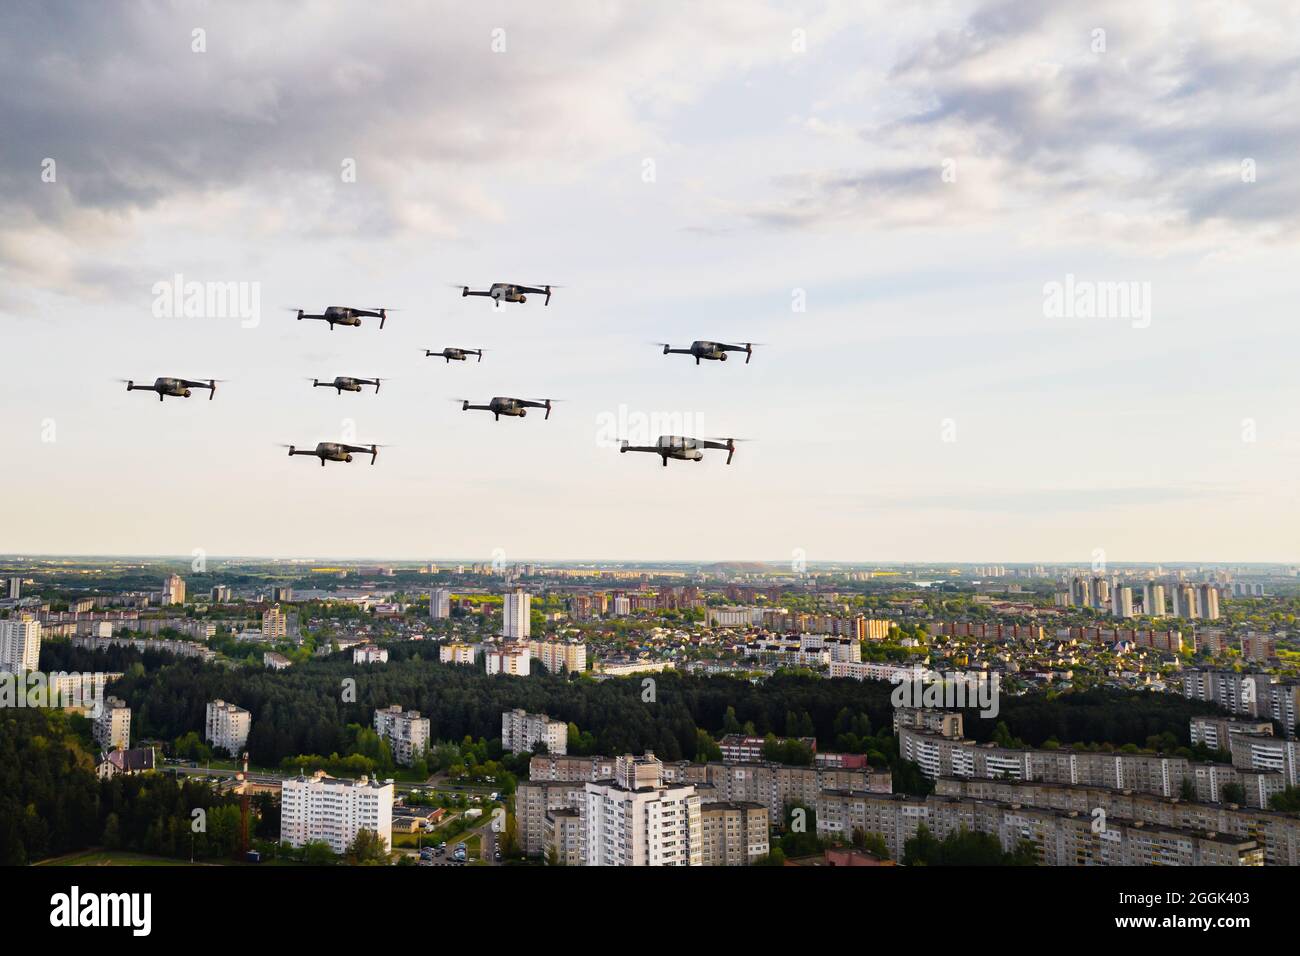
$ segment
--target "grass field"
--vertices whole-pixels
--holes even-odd
[[[187,861],[152,856],[124,851],[97,850],[77,853],[40,862],[35,865],[48,866],[191,866]]]

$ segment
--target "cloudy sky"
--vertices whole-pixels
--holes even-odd
[[[7,453],[0,486],[0,552],[324,555],[406,558],[592,558],[914,560],[1110,560],[1299,560],[1297,396],[1300,102],[1296,3],[756,3],[562,3],[7,4],[0,18],[0,435]],[[258,315],[157,316],[155,285],[174,278],[257,290]],[[616,453],[617,437],[649,442],[662,431],[749,438],[729,468],[716,452],[698,465]],[[388,444],[375,467],[289,458],[278,445],[351,437]],[[295,321],[291,309],[332,305],[397,306],[383,331]],[[460,298],[453,284],[559,283],[550,308]],[[549,421],[463,413],[451,398],[561,397]],[[213,402],[127,393],[119,379],[225,378]],[[752,362],[705,363],[659,352],[697,338],[760,342]],[[1050,308],[1050,290],[1087,295],[1111,282],[1134,293],[1121,308]],[[343,374],[389,376],[379,395],[336,395],[306,380]],[[422,354],[448,345],[489,348],[483,364],[447,365]]]

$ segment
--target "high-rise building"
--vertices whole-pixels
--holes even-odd
[[[1163,585],[1154,583],[1147,583],[1143,589],[1143,614],[1150,617],[1165,617],[1165,590]]]
[[[502,634],[508,641],[526,641],[530,634],[530,595],[521,589],[517,589],[504,595]]]
[[[336,779],[318,770],[312,777],[288,777],[283,780],[281,795],[281,842],[300,847],[309,842],[324,841],[337,854],[343,854],[362,829],[376,833],[386,848],[390,847],[394,786],[391,780],[381,783],[362,775],[358,780]]]
[[[567,752],[567,725],[564,721],[553,720],[544,714],[530,714],[520,708],[502,713],[502,741],[503,749],[513,754],[532,752],[538,743],[545,744],[547,754],[564,756]]]
[[[1185,619],[1195,619],[1199,618],[1196,588],[1192,585],[1179,583],[1174,586],[1172,592],[1173,615]]]
[[[129,749],[131,718],[131,711],[126,702],[110,695],[105,702],[99,714],[93,721],[93,736],[95,740],[104,751],[123,750]]]
[[[693,785],[664,786],[662,764],[648,751],[642,758],[629,755],[617,757],[614,782],[586,783],[580,811],[583,863],[590,866],[702,866],[703,846],[700,798]]]
[[[278,603],[289,603],[293,601],[293,591],[291,587],[274,587],[272,593],[274,601]]]
[[[184,604],[186,595],[185,581],[180,576],[173,574],[168,577],[164,583],[161,600],[162,605]]]
[[[421,717],[418,711],[404,711],[400,705],[392,705],[386,709],[376,711],[374,717],[374,727],[378,735],[389,742],[396,763],[405,766],[411,766],[423,756],[428,746],[430,731],[430,719]]]
[[[769,854],[769,809],[762,804],[754,802],[715,801],[701,804],[701,866],[746,866]]]
[[[451,590],[446,588],[436,588],[430,592],[430,618],[440,620],[450,618],[450,610]]]
[[[287,620],[279,605],[276,604],[266,610],[262,617],[262,632],[264,637],[271,640],[284,640],[287,636]]]
[[[208,703],[206,708],[205,739],[216,749],[237,756],[243,752],[251,726],[251,713],[247,710],[219,699]]]
[[[1112,590],[1111,612],[1113,616],[1121,618],[1130,618],[1134,616],[1133,597],[1132,587],[1120,586]]]
[[[37,670],[39,663],[39,656],[41,639],[41,623],[29,614],[21,615],[0,621],[0,672],[17,673]]]
[[[1201,584],[1198,589],[1198,596],[1200,617],[1207,620],[1216,620],[1220,617],[1219,604],[1219,592],[1217,587],[1211,584]]]
[[[229,586],[225,585],[216,585],[211,590],[211,599],[213,603],[228,603],[231,598],[231,590]]]
[[[11,600],[18,600],[21,596],[22,577],[10,577],[7,581],[7,597]]]

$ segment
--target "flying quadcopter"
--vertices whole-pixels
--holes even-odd
[[[361,327],[361,317],[378,317],[380,321],[380,329],[383,329],[388,309],[380,308],[372,310],[338,306],[330,306],[321,314],[307,314],[301,309],[296,310],[298,321],[305,319],[328,321],[331,332],[335,325]]]
[[[295,445],[288,445],[288,456],[314,456],[319,458],[322,468],[329,461],[350,463],[353,459],[353,452],[370,454],[372,459],[371,464],[374,465],[377,458],[379,445],[354,445],[332,442],[319,442],[314,451],[297,450]]]
[[[425,357],[437,356],[445,358],[447,365],[452,361],[467,361],[468,355],[476,355],[479,362],[482,361],[483,349],[472,349],[464,348],[448,347],[438,351],[426,350]]]
[[[374,386],[376,395],[379,391],[381,379],[377,378],[363,378],[347,376],[337,376],[331,381],[321,381],[313,379],[313,387],[334,387],[340,396],[343,391],[356,392],[361,392],[364,386]]]
[[[153,385],[136,385],[130,380],[126,381],[127,390],[147,390],[157,392],[160,401],[169,396],[173,397],[190,398],[192,389],[206,389],[210,390],[209,401],[215,396],[215,387],[217,380],[211,379],[204,381],[165,377],[161,377],[156,379]]]
[[[544,305],[548,306],[552,293],[552,285],[530,286],[502,283],[493,283],[487,291],[472,291],[466,286],[461,286],[462,292],[462,297],[472,296],[491,297],[498,306],[503,302],[509,302],[522,304],[526,302],[526,294],[545,295]]]
[[[486,405],[473,405],[467,399],[463,401],[462,410],[484,410],[491,411],[494,415],[494,419],[498,421],[502,415],[524,418],[528,408],[546,408],[545,419],[549,419],[549,415],[551,411],[553,399],[527,400],[505,397],[495,397]]]
[[[735,443],[738,439],[731,438],[721,439],[700,439],[675,436],[660,436],[654,446],[632,446],[626,441],[621,442],[620,453],[635,452],[655,453],[661,456],[663,466],[667,467],[670,458],[685,461],[702,461],[704,449],[716,449],[728,451],[726,464],[730,464],[735,452]]]
[[[658,343],[663,345],[663,354],[686,354],[695,356],[696,365],[700,364],[701,359],[724,361],[728,359],[727,352],[733,351],[746,353],[745,363],[749,364],[754,343],[744,343],[737,345],[698,340],[691,343],[690,348],[680,349],[671,348],[667,343]]]

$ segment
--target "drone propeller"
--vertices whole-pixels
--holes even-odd
[[[711,438],[705,438],[705,441],[718,442],[723,443],[722,447],[726,449],[728,453],[726,464],[730,465],[735,453],[735,447],[737,443],[742,443],[752,441],[752,439],[728,437],[713,437]]]

